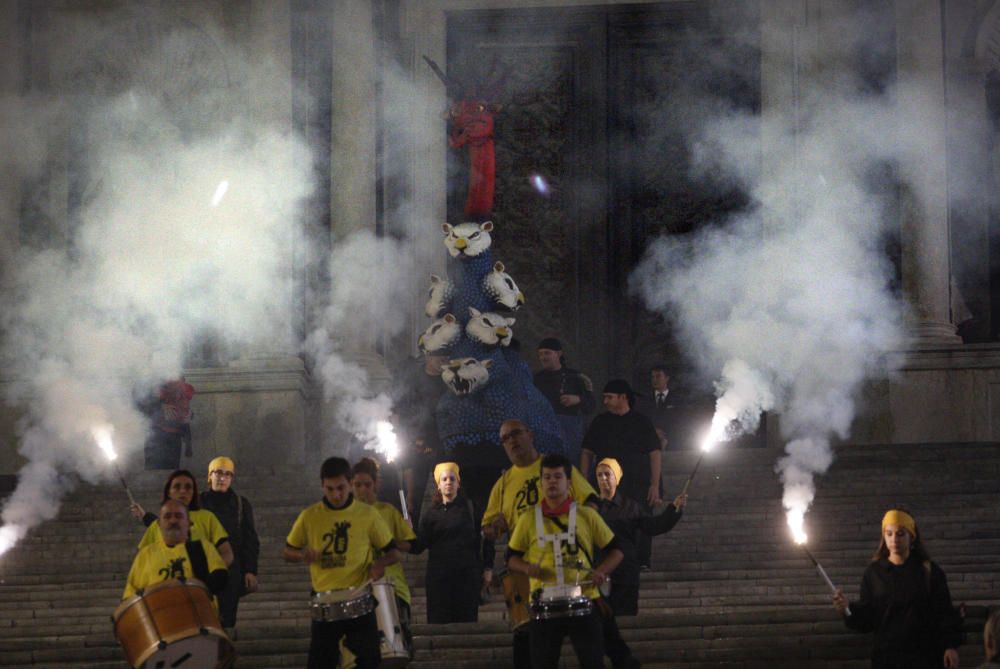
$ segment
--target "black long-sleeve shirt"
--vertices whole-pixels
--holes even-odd
[[[577,370],[565,367],[555,370],[541,370],[535,373],[533,377],[534,384],[549,401],[557,415],[586,416],[593,412],[595,405],[594,393],[589,389],[583,375]],[[576,395],[580,396],[580,403],[574,406],[566,407],[559,402],[562,394]]]
[[[584,436],[582,449],[594,453],[594,464],[607,457],[617,459],[625,474],[619,484],[619,488],[625,496],[638,500],[645,500],[650,483],[650,466],[649,453],[660,449],[659,439],[649,418],[633,409],[623,415],[619,415],[607,412],[595,416]],[[582,473],[592,480],[593,476],[592,471]]]
[[[429,555],[427,567],[429,571],[446,571],[474,566],[480,568],[493,563],[493,542],[485,540],[481,534],[481,529],[475,521],[471,503],[465,496],[460,494],[452,503],[435,502],[421,517],[416,540],[411,543],[410,554],[417,554],[429,549]]]
[[[201,507],[214,513],[230,537],[234,556],[234,566],[238,564],[242,574],[250,573],[257,574],[260,543],[255,526],[252,506],[246,497],[239,496],[234,490],[230,489],[224,493],[209,490],[199,494]]]
[[[867,567],[862,580],[859,600],[850,604],[851,615],[845,618],[846,627],[860,632],[873,632],[872,667],[906,667],[910,669],[936,668],[941,666],[944,651],[949,648],[957,648],[963,641],[962,621],[953,606],[944,572],[933,562],[925,563],[913,555],[902,565],[894,565],[887,559],[876,560]]]

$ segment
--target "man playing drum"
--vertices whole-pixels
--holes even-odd
[[[532,667],[539,669],[554,669],[558,666],[562,642],[568,635],[582,669],[602,669],[604,654],[601,613],[593,600],[601,600],[598,588],[621,561],[623,554],[614,544],[614,535],[597,512],[587,506],[578,506],[570,493],[571,463],[564,456],[552,454],[541,459],[541,475],[544,497],[531,513],[522,514],[515,525],[508,544],[510,569],[527,575],[531,578],[532,618],[529,627]],[[594,568],[592,557],[599,548],[607,556]]]
[[[300,512],[287,538],[283,556],[286,561],[309,565],[312,587],[316,597],[339,592],[347,594],[367,587],[370,581],[382,578],[386,567],[399,561],[399,555],[388,527],[373,507],[355,500],[352,493],[350,464],[344,458],[332,457],[324,461],[320,470],[324,499]],[[357,657],[357,669],[375,669],[380,663],[380,645],[375,611],[373,606],[359,615],[317,619],[314,614],[308,658],[308,669],[335,669],[340,661],[339,644],[343,636],[345,645]],[[344,610],[354,611],[350,601],[341,600],[345,603]],[[380,550],[383,556],[373,561],[372,555]],[[370,591],[358,595],[371,600]]]
[[[167,499],[159,509],[160,540],[144,547],[139,551],[133,561],[122,598],[126,599],[156,583],[172,579],[196,578],[204,582],[215,596],[224,589],[228,573],[225,565],[212,543],[203,539],[188,541],[190,522],[186,506],[179,501]]]
[[[542,458],[534,446],[533,434],[521,420],[509,419],[502,424],[500,430],[500,440],[513,466],[505,470],[492,489],[483,519],[483,532],[490,540],[499,540],[513,528],[521,516],[532,511],[540,497],[539,485]],[[530,653],[526,625],[517,626],[519,616],[527,620],[527,604],[528,584],[526,575],[513,572],[504,577],[510,581],[504,589],[523,592],[523,609],[520,614],[514,610],[507,611],[514,626],[513,647],[515,669],[528,669],[530,665]],[[582,500],[586,503],[596,504],[598,495],[578,470],[573,467],[570,483],[570,492],[575,499]],[[517,602],[507,601],[513,610]]]

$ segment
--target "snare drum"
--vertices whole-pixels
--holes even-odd
[[[580,585],[562,585],[560,586],[548,586],[532,594],[531,613],[532,619],[541,620],[559,618],[589,616],[593,607],[592,599],[582,594]]]
[[[177,666],[186,669],[229,669],[234,661],[233,646],[220,625],[209,591],[199,580],[167,580],[149,587],[123,602],[117,607],[112,616],[115,637],[122,646],[128,661],[135,669]]]
[[[527,575],[507,570],[501,577],[511,632],[530,622],[531,617],[528,608],[530,590],[529,579]]]
[[[362,587],[324,591],[314,595],[310,601],[310,609],[313,621],[329,622],[357,618],[373,611],[376,603],[370,585],[366,584]]]
[[[393,585],[390,579],[373,582],[371,586],[377,605],[375,609],[380,641],[381,662],[379,666],[384,669],[401,669],[409,663],[410,656],[403,633]],[[354,669],[357,660],[342,641],[340,647],[342,659],[340,665],[342,669]]]

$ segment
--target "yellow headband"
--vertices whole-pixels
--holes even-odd
[[[233,460],[225,456],[219,456],[210,461],[208,468],[209,475],[214,471],[222,469],[228,471],[235,472],[235,465]]]
[[[615,475],[617,483],[620,484],[623,477],[623,471],[618,461],[612,458],[605,458],[597,463],[597,467],[604,465],[610,468]]]
[[[889,510],[884,516],[882,520],[882,530],[884,531],[886,526],[891,524],[903,527],[910,533],[911,537],[916,537],[916,525],[913,517],[904,511],[896,510]]]
[[[460,469],[458,464],[454,462],[441,462],[435,466],[433,473],[435,482],[438,482],[442,473],[446,471],[453,471],[455,474],[457,479],[460,480]]]

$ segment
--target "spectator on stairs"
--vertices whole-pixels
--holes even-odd
[[[408,553],[416,536],[413,530],[396,507],[378,499],[380,483],[380,468],[378,462],[372,458],[364,457],[352,467],[352,485],[355,497],[360,501],[374,506],[391,531],[397,549],[402,553]],[[411,609],[411,594],[402,563],[398,562],[387,567],[385,571],[385,577],[391,580],[394,589],[401,631],[412,656]]]
[[[241,597],[257,591],[258,587],[257,573],[260,543],[256,530],[252,505],[247,498],[237,493],[232,487],[235,476],[235,462],[224,455],[213,459],[208,466],[208,478],[210,490],[200,493],[199,498],[201,508],[214,513],[229,536],[234,559],[230,566],[226,589],[219,595],[220,619],[230,637],[234,639],[238,604]]]
[[[624,494],[644,506],[649,512],[661,502],[662,457],[660,439],[651,419],[636,409],[639,396],[625,379],[613,379],[606,384],[603,391],[603,402],[607,411],[596,416],[588,428],[583,441],[580,469],[588,479],[592,476],[591,468],[596,461],[608,457],[616,459],[630,475],[621,486]],[[636,549],[641,568],[651,567],[651,542],[643,535],[639,535]]]
[[[636,501],[623,494],[620,484],[625,474],[618,461],[612,458],[606,458],[597,463],[596,472],[600,498],[598,511],[615,534],[624,557],[615,574],[614,584],[609,599],[617,616],[633,616],[638,614],[639,584],[640,573],[636,547],[640,535],[655,536],[669,532],[680,519],[687,501],[687,494],[680,494],[661,514],[653,515]]]
[[[411,544],[411,553],[416,554],[429,550],[426,568],[427,620],[429,624],[440,624],[477,621],[481,589],[493,574],[487,570],[486,555],[492,561],[494,548],[492,542],[484,541],[471,502],[460,490],[461,475],[459,465],[453,462],[442,462],[435,466],[433,474],[437,489],[431,506],[421,518],[416,540]]]
[[[983,637],[984,649],[986,661],[977,669],[1000,669],[1000,608],[992,612],[987,621],[984,627]]]
[[[170,499],[178,501],[185,505],[189,511],[191,540],[206,539],[214,545],[227,566],[231,565],[235,558],[228,534],[216,515],[210,511],[201,508],[196,481],[193,474],[187,470],[176,470],[170,474],[165,484],[161,504]],[[156,542],[160,537],[160,529],[156,515],[146,512],[140,504],[134,503],[129,507],[133,516],[140,520],[148,527],[139,544],[139,549]]]
[[[871,665],[875,669],[958,669],[959,663],[958,648],[963,641],[962,618],[953,606],[945,575],[938,565],[930,560],[913,517],[905,510],[891,509],[882,518],[882,532],[880,544],[862,579],[859,600],[849,602],[840,589],[833,597],[834,608],[843,616],[846,626],[854,631],[874,632]]]

